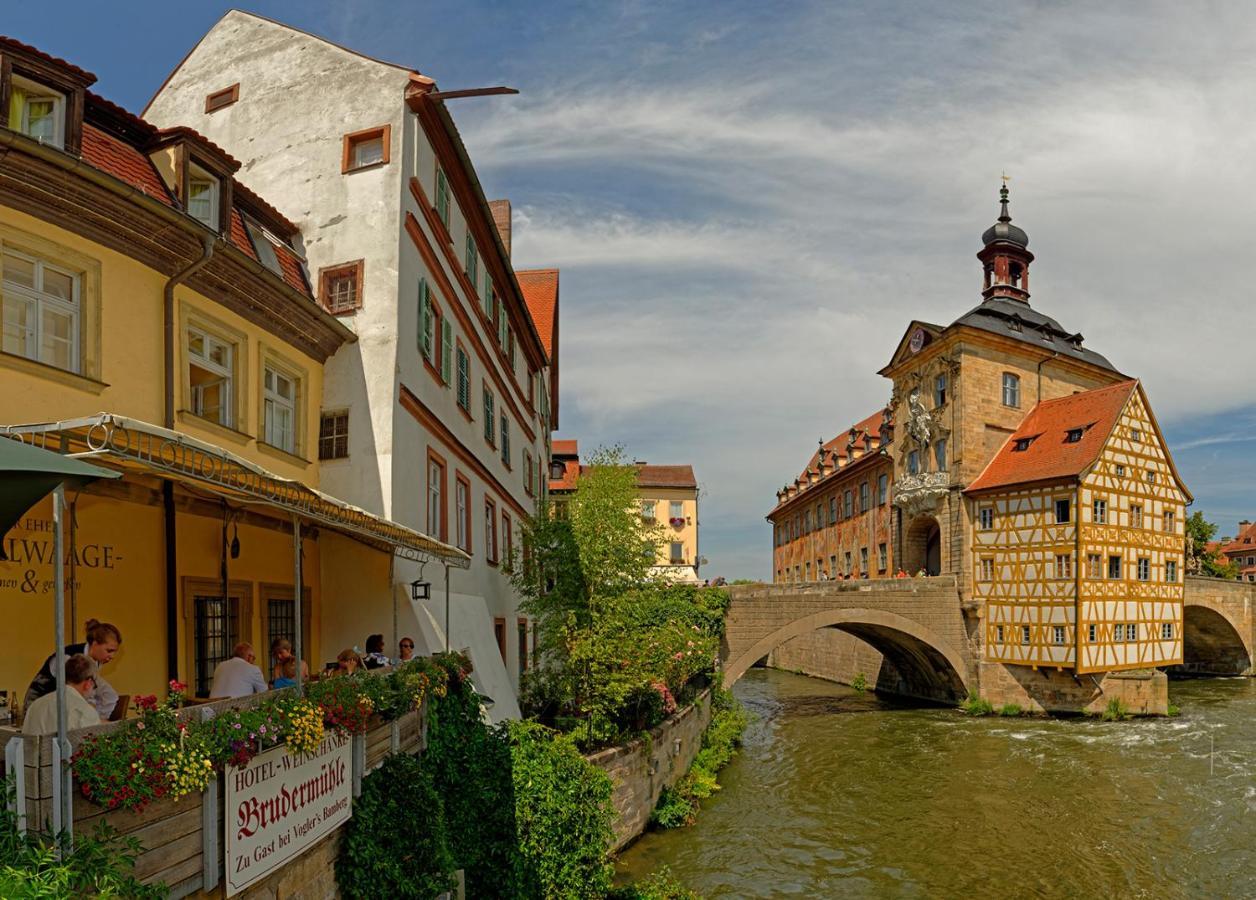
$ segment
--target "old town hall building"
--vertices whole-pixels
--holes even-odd
[[[888,405],[818,449],[800,476],[780,490],[769,518],[774,530],[774,581],[783,582],[953,574],[966,610],[970,635],[982,649],[981,662],[1088,673],[1171,665],[1182,661],[1184,506],[1191,498],[1173,463],[1142,386],[1029,302],[1030,251],[1026,232],[1012,223],[1004,185],[999,220],[982,235],[982,302],[948,326],[912,321],[880,374],[894,383]]]

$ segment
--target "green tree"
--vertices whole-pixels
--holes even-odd
[[[1187,570],[1192,573],[1208,577],[1235,579],[1238,574],[1238,566],[1223,557],[1214,549],[1209,549],[1208,545],[1214,538],[1217,532],[1217,525],[1206,520],[1201,511],[1196,511],[1186,521],[1186,538]]]

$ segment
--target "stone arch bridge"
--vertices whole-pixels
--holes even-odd
[[[922,578],[734,586],[721,651],[725,687],[731,686],[753,665],[786,642],[822,628],[834,628],[858,638],[877,650],[893,667],[896,683],[876,685],[890,692],[953,703],[976,686],[976,656],[969,641],[954,575]]]
[[[872,647],[890,666],[883,666],[877,689],[929,700],[957,702],[971,690],[978,691],[983,668],[976,639],[979,606],[961,603],[955,576],[921,578],[734,586],[721,651],[724,686],[732,686],[750,667],[790,641],[826,628],[844,632]],[[1256,585],[1190,577],[1186,580],[1185,661],[1176,671],[1195,674],[1252,674],[1256,649]]]

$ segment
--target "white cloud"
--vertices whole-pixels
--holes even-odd
[[[518,199],[516,263],[562,268],[562,360],[564,431],[592,441],[626,441],[635,454],[693,463],[710,490],[703,521],[720,521],[720,543],[704,548],[718,572],[766,575],[770,549],[761,521],[777,486],[796,475],[820,436],[832,436],[885,401],[890,385],[875,375],[912,317],[947,323],[978,302],[978,235],[994,217],[998,171],[1007,166],[1013,177],[1013,215],[1032,235],[1034,306],[1076,330],[1124,371],[1142,377],[1163,423],[1251,402],[1222,385],[1243,383],[1250,367],[1250,185],[1256,181],[1256,129],[1248,99],[1256,85],[1256,11],[1231,7],[1206,18],[1168,3],[1127,11],[1088,5],[998,4],[920,18],[891,3],[872,12],[822,4],[779,26],[772,40],[757,44],[735,21],[710,43],[724,58],[703,57],[687,69],[670,55],[665,79],[648,67],[627,77],[615,62],[582,60],[578,72],[556,61],[516,103],[463,126],[476,165]],[[676,33],[675,47],[705,44],[698,13]]]

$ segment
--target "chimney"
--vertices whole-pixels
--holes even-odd
[[[488,201],[496,228],[509,258],[511,254],[511,205],[508,199]]]

